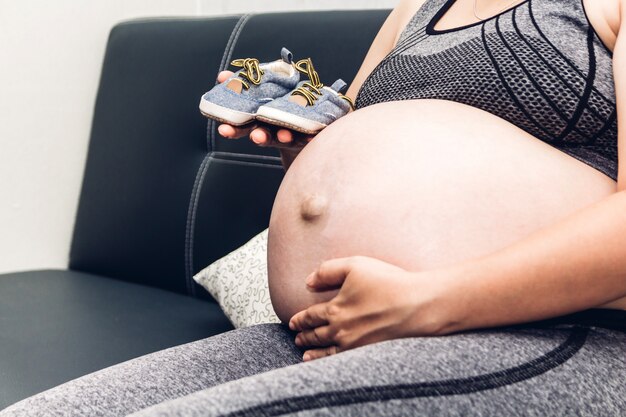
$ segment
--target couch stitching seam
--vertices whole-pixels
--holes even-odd
[[[197,207],[198,193],[199,186],[203,179],[206,165],[211,157],[211,153],[208,153],[203,160],[196,175],[190,199],[190,202],[187,217],[187,221],[185,245],[185,261],[186,265],[185,272],[187,291],[189,295],[195,296],[195,288],[192,282],[193,268],[193,231],[195,224],[195,216]]]
[[[207,125],[209,140],[207,144],[208,152],[205,156],[197,172],[192,191],[187,216],[187,221],[185,235],[185,279],[188,295],[196,297],[196,289],[193,279],[193,262],[194,234],[197,208],[199,200],[200,190],[204,180],[212,155],[214,140],[214,122],[211,118]],[[230,57],[235,44],[238,39],[244,24],[251,16],[251,14],[245,14],[239,18],[232,31],[226,46],[224,52],[220,65],[220,72],[224,68]]]
[[[227,69],[229,63],[232,57],[233,50],[236,43],[246,22],[248,21],[252,14],[244,14],[238,21],[232,31],[226,46],[219,68],[218,73]],[[208,140],[207,147],[210,152],[215,148],[215,120],[209,119],[207,127]],[[217,85],[219,81],[215,80],[215,85]]]

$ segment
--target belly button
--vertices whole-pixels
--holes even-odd
[[[327,199],[323,196],[316,194],[312,194],[304,199],[300,207],[300,214],[303,219],[309,221],[313,220],[318,217],[322,215],[326,210],[328,204]]]

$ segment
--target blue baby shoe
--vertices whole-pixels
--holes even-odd
[[[266,63],[259,63],[258,59],[254,58],[236,59],[232,61],[231,65],[243,68],[236,72],[226,81],[218,84],[202,96],[199,106],[200,112],[205,116],[221,122],[237,126],[245,124],[254,120],[257,110],[260,106],[286,94],[296,87],[300,79],[300,72],[294,67],[292,53],[283,46],[280,59]]]
[[[256,113],[256,119],[267,123],[284,127],[307,134],[315,134],[331,123],[348,113],[350,109],[354,109],[354,105],[351,99],[340,93],[347,85],[342,79],[338,79],[329,87],[322,84],[317,73],[314,69],[311,60],[307,58],[297,62],[295,66],[300,72],[305,72],[309,77],[309,81],[300,81],[292,92],[259,107]]]

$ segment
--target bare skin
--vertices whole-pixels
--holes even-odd
[[[374,257],[410,270],[422,270],[446,265],[494,251],[511,243],[615,192],[616,182],[589,166],[550,146],[494,115],[453,102],[429,100],[411,100],[376,104],[353,112],[329,126],[314,137],[299,136],[288,130],[254,126],[244,129],[221,125],[218,130],[222,136],[234,138],[247,135],[260,146],[277,146],[281,151],[287,172],[276,198],[271,218],[268,246],[268,269],[271,298],[278,316],[286,323],[294,314],[312,305],[331,299],[337,291],[313,294],[306,290],[303,281],[323,260],[356,254]],[[402,30],[424,1],[401,1],[384,24],[346,95],[354,99],[364,79],[395,44]],[[617,0],[585,0],[586,12],[599,37],[610,50],[614,48],[619,23],[619,5]],[[452,28],[475,22],[471,1],[459,0],[437,24],[436,29]],[[502,9],[502,1],[479,0],[480,16],[490,16]],[[622,299],[602,307],[626,309],[626,300]],[[380,145],[381,140],[393,140],[393,144]],[[223,81],[231,73],[223,72],[219,79]]]
[[[287,172],[276,197],[269,226],[268,263],[270,292],[278,317],[286,321],[294,314],[310,305],[328,301],[337,292],[311,293],[303,286],[303,281],[323,260],[356,255],[370,256],[411,271],[434,269],[474,258],[496,251],[593,203],[602,200],[616,191],[616,182],[594,169],[488,113],[457,103],[438,100],[410,100],[400,106],[392,102],[375,104],[345,116],[325,129],[303,150]],[[394,144],[380,146],[380,141],[387,136]],[[419,136],[415,135],[415,126],[419,126]]]

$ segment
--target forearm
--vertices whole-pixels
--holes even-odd
[[[543,229],[512,245],[491,254],[435,271],[442,277],[442,296],[445,313],[441,315],[443,333],[533,321],[596,307],[626,296],[626,192],[618,192],[599,202],[585,208],[549,227]]]

